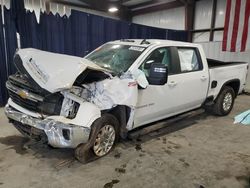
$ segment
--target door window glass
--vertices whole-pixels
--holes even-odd
[[[159,63],[163,64],[167,66],[170,73],[171,67],[170,56],[170,52],[168,48],[160,48],[155,50],[146,58],[146,59],[140,67],[140,68],[145,74],[148,78],[149,74],[150,66],[147,65],[154,63]]]
[[[200,65],[197,55],[196,50],[192,48],[178,48],[178,53],[180,61],[181,72],[185,72],[196,71],[202,69],[202,67]]]

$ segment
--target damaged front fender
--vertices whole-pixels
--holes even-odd
[[[77,113],[75,118],[74,119],[70,119],[62,116],[51,116],[42,122],[43,124],[44,130],[46,134],[48,137],[49,144],[55,147],[68,148],[74,148],[80,144],[82,143],[86,143],[89,139],[90,132],[91,130],[91,126],[95,120],[101,117],[101,112],[99,108],[95,105],[91,103],[85,101],[80,103],[80,106]]]
[[[65,148],[74,148],[78,146],[78,145],[82,143],[86,143],[88,141],[90,133],[90,129],[91,128],[74,125],[67,124],[60,122],[52,120],[45,120],[40,123],[40,127],[44,127],[44,132],[46,133],[48,140],[49,144],[54,147]]]

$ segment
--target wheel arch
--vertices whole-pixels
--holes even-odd
[[[216,100],[226,86],[228,86],[232,88],[234,90],[235,94],[235,98],[237,97],[240,87],[240,80],[238,79],[234,79],[230,80],[224,83],[221,88],[219,93],[216,98]]]
[[[127,137],[127,133],[128,131],[126,127],[127,125],[128,120],[130,116],[131,108],[125,105],[117,105],[117,106],[113,108],[108,110],[102,111],[102,114],[108,113],[116,117],[119,123],[119,135],[121,138],[125,138]]]

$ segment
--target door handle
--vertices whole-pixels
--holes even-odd
[[[168,85],[171,87],[173,87],[177,85],[178,84],[174,81],[171,81]]]
[[[202,76],[201,79],[203,81],[207,80],[207,77],[206,76]]]

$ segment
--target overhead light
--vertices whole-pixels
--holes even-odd
[[[114,13],[112,12],[117,12],[118,10],[118,8],[116,7],[111,7],[111,9],[110,7],[108,11]]]

